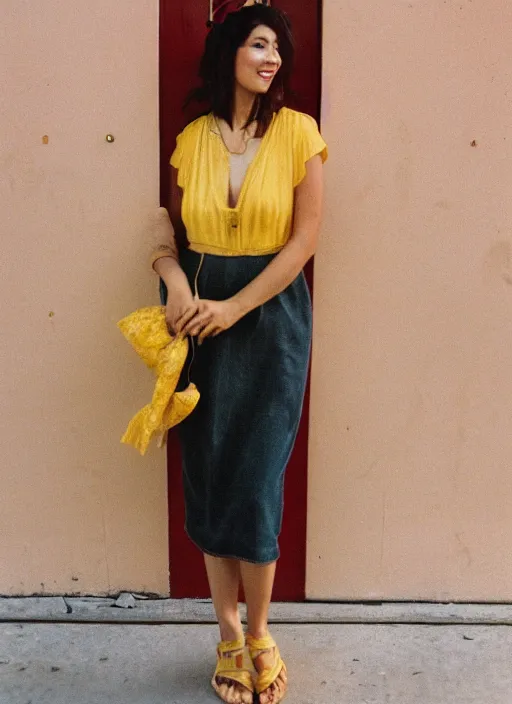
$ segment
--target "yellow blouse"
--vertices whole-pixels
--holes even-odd
[[[187,126],[177,139],[177,145],[169,163],[178,170],[178,184],[183,191],[182,216],[191,250],[201,253],[227,255],[257,255],[277,252],[285,245],[291,233],[294,201],[294,189],[305,176],[307,160],[320,153],[323,161],[327,158],[327,147],[320,134],[315,120],[308,115],[283,107],[273,118],[246,173],[236,207],[229,207],[229,154],[219,133],[212,114],[199,118]]]

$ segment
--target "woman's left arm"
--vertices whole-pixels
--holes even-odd
[[[295,190],[292,234],[283,248],[256,278],[231,298],[224,301],[200,301],[200,310],[181,333],[183,334],[199,335],[199,344],[206,337],[217,334],[230,327],[241,318],[252,310],[263,304],[284,290],[292,283],[315,252],[318,240],[322,213],[323,186],[322,160],[320,154],[306,161],[306,175]]]
[[[321,155],[317,155],[306,162],[306,175],[295,190],[292,234],[284,247],[278,254],[257,277],[233,297],[241,312],[241,317],[283,291],[297,276],[315,252],[318,241],[322,212],[323,188],[323,174]]]

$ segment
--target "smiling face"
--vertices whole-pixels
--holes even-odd
[[[266,25],[259,25],[253,30],[244,43],[237,51],[235,63],[235,79],[237,84],[244,89],[255,94],[266,93],[282,63],[276,33]]]

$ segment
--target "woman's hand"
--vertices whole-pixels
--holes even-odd
[[[163,280],[167,288],[168,293],[166,309],[166,320],[167,326],[171,335],[178,335],[182,332],[183,328],[196,314],[198,310],[198,299],[194,298],[186,276],[177,259],[171,256],[166,256],[156,260],[154,264],[154,268],[156,272]]]
[[[167,326],[171,335],[183,336],[183,329],[198,312],[199,301],[194,298],[188,285],[169,290],[166,308],[166,320]]]
[[[198,308],[197,312],[181,329],[182,335],[198,336],[198,344],[201,344],[205,338],[211,336],[213,337],[233,326],[242,316],[242,311],[237,301],[233,299],[218,301],[206,299],[200,299],[198,302]]]

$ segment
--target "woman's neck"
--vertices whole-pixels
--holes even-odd
[[[235,89],[234,96],[232,119],[232,125],[233,131],[241,130],[246,126],[251,114],[256,98],[255,94],[242,88],[241,86],[237,85]]]

